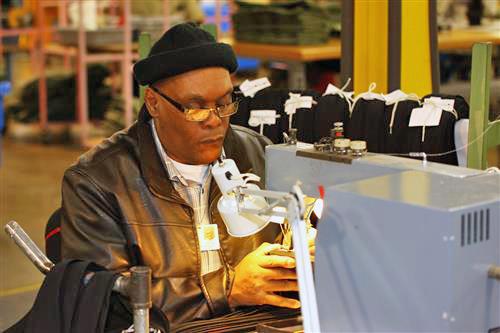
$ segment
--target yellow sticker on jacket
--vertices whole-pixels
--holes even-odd
[[[216,224],[206,224],[200,226],[197,228],[200,245],[200,250],[205,251],[218,250],[220,247],[218,229]]]

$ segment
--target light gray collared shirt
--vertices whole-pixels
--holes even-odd
[[[182,171],[182,164],[175,162],[168,156],[161,143],[155,128],[154,122],[152,119],[150,123],[157,151],[161,158],[163,164],[175,189],[179,194],[193,210],[194,214],[194,222],[198,229],[203,224],[210,224],[209,211],[209,202],[210,184],[212,177],[210,165],[205,168],[205,173],[201,178],[199,182],[184,178]],[[217,250],[201,251],[201,274],[203,275],[217,270],[222,266],[218,249]]]

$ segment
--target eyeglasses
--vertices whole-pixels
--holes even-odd
[[[236,113],[238,108],[239,100],[236,100],[231,103],[224,105],[218,106],[214,108],[188,108],[177,102],[160,91],[154,86],[150,86],[150,88],[171,104],[178,110],[184,113],[186,120],[199,122],[204,121],[209,118],[212,111],[221,118],[230,116]]]

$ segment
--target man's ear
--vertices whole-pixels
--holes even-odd
[[[157,118],[159,115],[159,102],[156,96],[151,88],[147,87],[145,90],[144,99],[147,109],[149,113],[152,118]]]

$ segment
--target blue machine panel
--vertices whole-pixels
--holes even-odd
[[[499,175],[489,175],[489,184],[477,184],[473,178],[460,179],[415,171],[398,173],[330,187],[326,190],[324,215],[319,227],[316,261],[316,281],[322,329],[327,332],[485,332],[500,325],[500,282],[489,279],[487,273],[491,264],[500,265],[500,220]]]
[[[318,196],[318,186],[323,185],[326,190],[323,216],[320,222],[316,247],[315,280],[322,332],[484,332],[500,326],[500,281],[488,278],[487,272],[491,265],[500,265],[500,175],[474,170],[389,156],[373,154],[344,163],[329,160],[298,156],[296,146],[274,145],[266,148],[266,185],[269,190],[288,191],[297,180],[301,181],[304,194]]]

